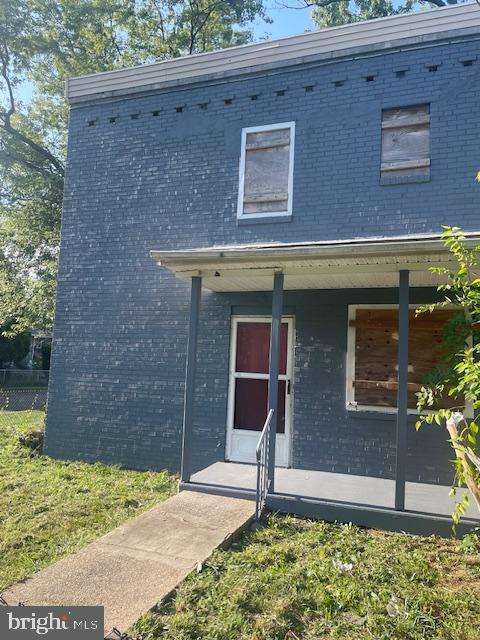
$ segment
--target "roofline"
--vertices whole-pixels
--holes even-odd
[[[389,239],[381,238],[353,239],[336,241],[326,241],[298,243],[244,245],[177,250],[150,250],[150,256],[157,264],[164,266],[175,264],[197,264],[203,261],[207,262],[213,260],[237,261],[259,259],[271,260],[273,258],[285,259],[290,257],[294,259],[303,256],[332,257],[343,257],[351,255],[401,255],[448,251],[445,247],[443,239],[437,235],[426,235],[413,238],[405,236],[394,237]],[[466,245],[470,247],[477,246],[480,241],[480,232],[464,232]]]
[[[72,78],[66,81],[66,95],[71,104],[138,93],[179,87],[202,82],[207,82],[302,64],[321,61],[325,62],[406,47],[419,46],[430,46],[436,42],[471,36],[480,36],[480,8],[475,1],[464,4],[387,17],[271,40],[247,44],[216,51],[191,55],[155,63]]]

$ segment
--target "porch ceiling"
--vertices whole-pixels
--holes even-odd
[[[442,240],[437,237],[424,237],[416,239],[398,238],[389,240],[377,239],[310,243],[231,246],[173,251],[152,250],[150,255],[156,263],[172,272],[179,278],[187,281],[193,276],[202,276],[202,286],[216,292],[239,291],[271,291],[274,272],[284,272],[284,289],[328,289],[398,287],[398,271],[406,269],[410,271],[410,287],[426,287],[435,286],[441,282],[440,276],[431,273],[428,267],[452,265],[452,256],[444,249]],[[478,244],[480,234],[470,234],[466,241],[470,244]]]

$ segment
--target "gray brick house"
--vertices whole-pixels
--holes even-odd
[[[480,165],[480,8],[476,3],[388,18],[154,64],[68,80],[67,94],[71,107],[57,307],[49,393],[46,452],[54,457],[121,464],[129,468],[182,470],[181,487],[252,497],[257,483],[256,450],[262,433],[258,481],[268,484],[267,503],[271,508],[415,531],[446,530],[451,505],[445,497],[451,477],[450,449],[442,429],[415,430],[415,394],[440,358],[441,330],[451,311],[415,318],[415,306],[435,299],[436,278],[427,268],[449,262],[439,237],[442,223],[461,226],[473,243],[480,235],[479,191],[473,179]]]

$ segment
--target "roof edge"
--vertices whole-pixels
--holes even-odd
[[[374,255],[397,254],[401,255],[434,251],[447,251],[440,235],[426,235],[416,237],[400,236],[387,239],[381,238],[354,239],[335,241],[325,241],[298,243],[281,243],[244,245],[174,250],[150,250],[150,256],[158,265],[165,265],[175,263],[196,263],[200,260],[223,259],[248,260],[252,258],[285,258],[289,256],[296,257],[304,255],[317,255],[322,257],[333,256],[339,257],[353,254]],[[464,232],[467,246],[474,247],[480,242],[480,231],[478,232]]]
[[[72,78],[66,81],[66,96],[72,105],[89,101],[110,98],[149,91],[175,88],[197,83],[245,75],[277,68],[319,61],[335,61],[341,58],[417,45],[427,46],[438,41],[480,34],[480,8],[476,2],[469,2],[464,4],[375,19],[282,38],[259,42],[133,67]]]

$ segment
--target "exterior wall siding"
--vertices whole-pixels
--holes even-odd
[[[210,85],[76,107],[71,112],[68,163],[46,441],[46,452],[53,456],[110,462],[136,468],[179,469],[189,287],[152,263],[149,249],[172,249],[255,242],[323,240],[439,233],[441,224],[456,224],[471,232],[479,230],[478,193],[474,178],[478,165],[477,142],[480,131],[478,42],[473,41],[422,48],[333,64],[304,67]],[[395,418],[346,414],[344,397],[345,377],[343,361],[346,337],[346,304],[372,301],[372,296],[395,302],[395,291],[289,292],[286,304],[295,306],[297,334],[293,465],[393,477]],[[296,124],[292,222],[238,225],[236,218],[241,128],[294,120]],[[232,308],[268,305],[269,293],[222,295],[205,292],[202,304],[196,415],[196,464],[223,458],[224,450],[230,316]],[[431,106],[431,180],[423,183],[380,184],[381,108],[429,102]],[[443,459],[448,450],[435,430],[410,435],[409,476],[435,482],[445,478]],[[473,60],[472,66],[464,66],[461,60]]]

